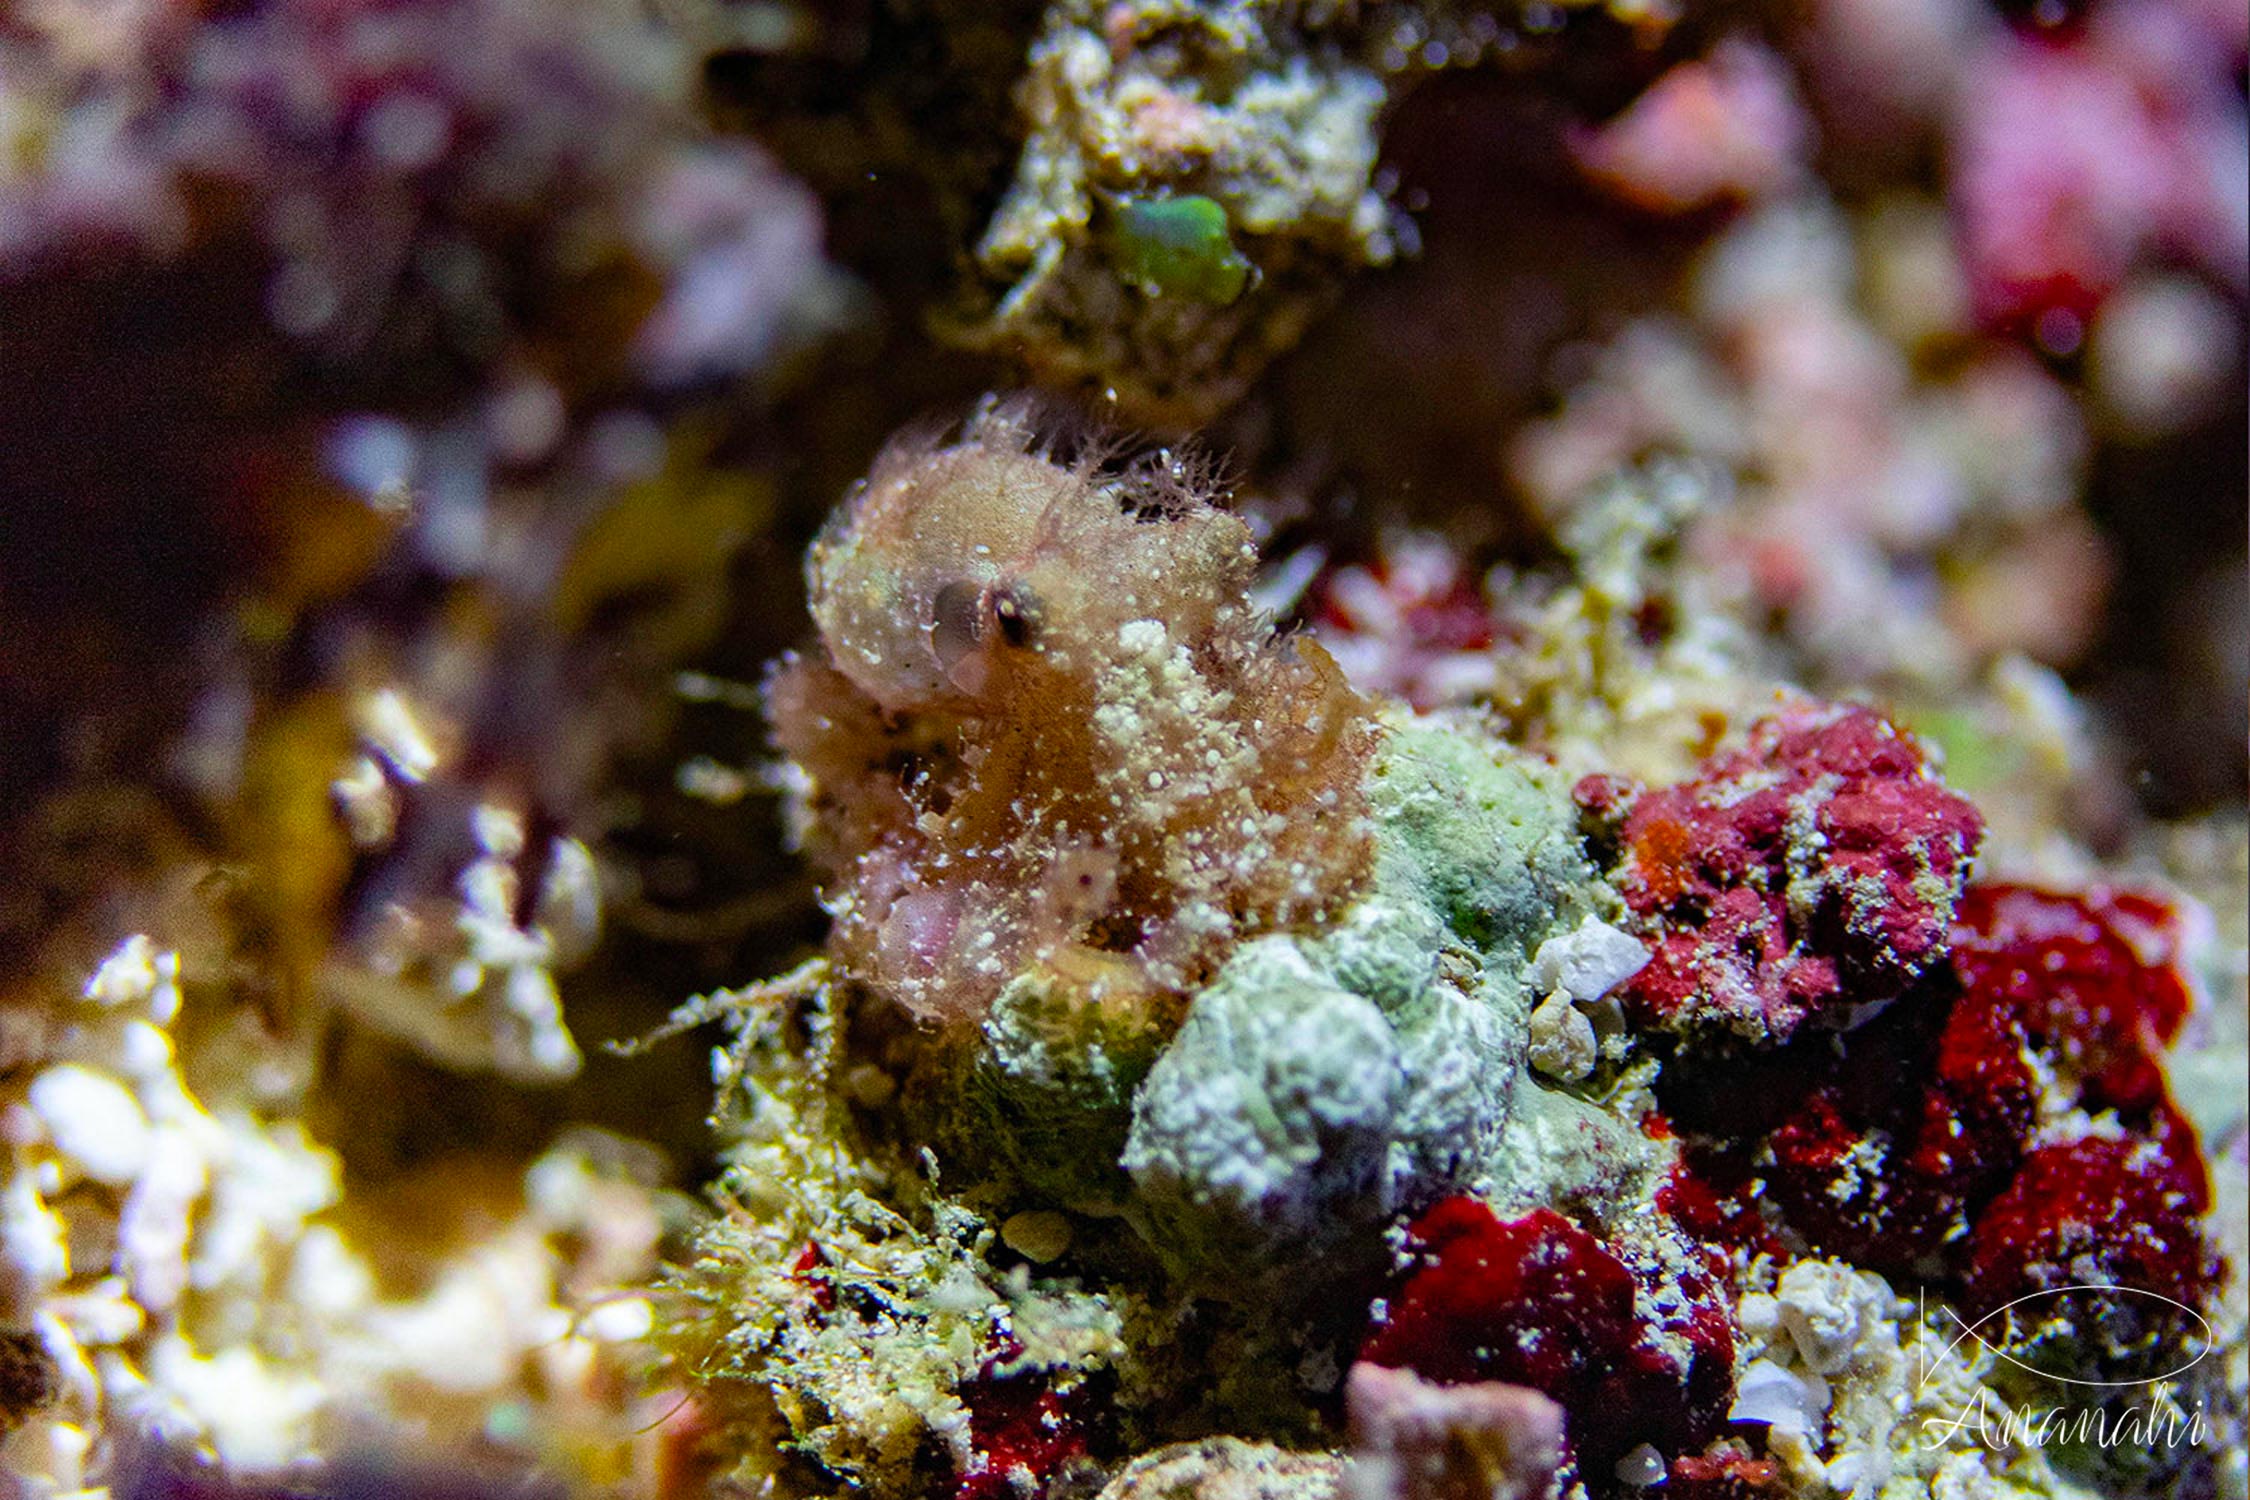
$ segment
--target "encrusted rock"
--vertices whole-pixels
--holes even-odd
[[[1361,1350],[1362,1360],[1448,1383],[1499,1381],[1529,1387],[1556,1400],[1566,1415],[1569,1447],[1584,1475],[1605,1475],[1637,1444],[1649,1441],[1668,1454],[1697,1451],[1718,1432],[1731,1393],[1734,1351],[1732,1315],[1705,1282],[1703,1297],[1672,1295],[1643,1302],[1642,1276],[1670,1277],[1647,1266],[1637,1274],[1609,1244],[1548,1208],[1504,1222],[1474,1198],[1448,1199],[1415,1222],[1411,1232],[1420,1263],[1389,1300],[1387,1312]]]
[[[1853,1007],[1893,999],[1944,950],[1948,925],[1983,826],[1974,808],[1939,782],[1916,744],[1869,710],[1810,706],[1758,723],[1741,749],[1712,759],[1694,781],[1639,796],[1622,816],[1620,889],[1650,934],[1651,960],[1623,992],[1637,1025],[1781,1041],[1811,1019],[1836,1028],[1848,1023]],[[1606,789],[1587,785],[1581,798],[1598,803]]]

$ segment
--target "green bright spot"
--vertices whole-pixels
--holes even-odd
[[[1229,305],[1241,295],[1250,280],[1251,263],[1236,249],[1230,237],[1225,209],[1209,197],[1193,195],[1162,198],[1123,199],[1116,205],[1112,255],[1120,274],[1152,295],[1181,296],[1216,305]]]
[[[1898,717],[1911,731],[1936,744],[1942,752],[1945,781],[1958,788],[1971,791],[1999,787],[2025,772],[2024,757],[2021,748],[1985,730],[1973,715],[1954,709],[1903,710]]]
[[[518,1400],[497,1404],[488,1410],[486,1421],[486,1436],[492,1441],[512,1446],[520,1446],[529,1441],[536,1427],[532,1409],[525,1403]]]

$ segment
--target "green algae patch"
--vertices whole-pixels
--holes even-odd
[[[1253,267],[1232,242],[1226,210],[1217,201],[1199,194],[1173,197],[1120,199],[1115,205],[1110,245],[1112,262],[1123,279],[1154,296],[1179,297],[1218,306],[1231,305],[1248,287]]]
[[[1130,1184],[1117,1164],[1129,1123],[1131,1098],[1167,1036],[1133,1015],[1084,996],[1051,972],[1036,970],[1015,977],[1001,992],[981,1027],[983,1044],[966,1080],[967,1141],[1002,1159],[1034,1194],[1071,1207],[1102,1206],[1128,1195]]]
[[[1379,845],[1373,889],[1350,911],[1321,931],[1268,936],[1242,946],[1193,998],[1184,1025],[1137,1090],[1122,1163],[1137,1189],[1131,1213],[1173,1275],[1214,1295],[1289,1302],[1378,1253],[1381,1226],[1475,1180],[1496,1160],[1524,1053],[1531,1000],[1524,978],[1530,951],[1601,904],[1597,877],[1584,858],[1567,794],[1549,767],[1496,746],[1470,728],[1433,722],[1393,724],[1370,769],[1368,795]]]
[[[1377,889],[1417,896],[1460,939],[1482,950],[1528,955],[1565,914],[1582,916],[1576,905],[1592,899],[1593,871],[1585,858],[1565,784],[1552,767],[1506,750],[1473,730],[1417,725],[1394,731],[1370,774],[1368,796],[1378,831]]]

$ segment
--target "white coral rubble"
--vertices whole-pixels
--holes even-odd
[[[1749,1292],[1737,1303],[1747,1358],[1738,1377],[1734,1419],[1769,1423],[1767,1444],[1802,1494],[1847,1496],[1854,1500],[2015,1500],[2080,1494],[2036,1446],[1991,1444],[1976,1415],[2006,1406],[1988,1382],[1997,1358],[1974,1339],[1953,1337],[1936,1309],[1927,1320],[1913,1298],[1899,1296],[1882,1277],[1835,1260],[1803,1260],[1790,1265],[1767,1290]]]
[[[650,1189],[604,1165],[604,1153],[583,1144],[558,1148],[532,1166],[520,1193],[459,1207],[500,1228],[454,1245],[357,1244],[341,1217],[341,1164],[294,1121],[266,1119],[233,1104],[207,1108],[188,1086],[170,1028],[181,1009],[179,957],[136,935],[107,958],[63,1020],[50,1059],[0,1097],[0,1331],[32,1339],[53,1365],[55,1395],[0,1442],[0,1465],[26,1497],[97,1495],[111,1461],[141,1437],[193,1447],[236,1473],[277,1473],[322,1455],[344,1429],[379,1441],[462,1442],[502,1402],[575,1403],[570,1431],[608,1430],[622,1445],[648,1414],[618,1411],[599,1421],[651,1320],[612,1290],[643,1281],[654,1268],[659,1225]],[[419,1295],[385,1297],[377,1267],[396,1280],[404,1256],[423,1272]],[[460,1198],[480,1197],[472,1175],[461,1178]]]

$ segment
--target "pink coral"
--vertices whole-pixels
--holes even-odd
[[[2098,9],[2084,26],[2055,35],[2000,34],[1978,57],[1964,81],[1953,136],[1954,194],[1977,311],[1988,323],[2033,329],[2065,353],[2074,348],[2086,321],[2138,262],[2167,253],[2195,258],[2240,289],[2250,232],[2240,189],[2246,139],[2241,101],[2218,61],[2230,55],[2223,23],[2172,0],[2122,0]]]
[[[1563,1461],[1563,1413],[1553,1400],[1528,1388],[1491,1381],[1449,1386],[1426,1381],[1412,1372],[1364,1362],[1354,1364],[1346,1381],[1346,1403],[1354,1455],[1353,1493],[1367,1500],[1549,1500]]]
[[[1707,58],[1677,64],[1616,119],[1573,143],[1573,154],[1586,174],[1627,201],[1657,214],[1680,214],[1724,203],[1758,200],[1799,180],[1811,142],[1811,127],[1797,98],[1786,66],[1773,52],[1753,41],[1734,37],[1716,46]]]
[[[1359,690],[1403,698],[1420,710],[1466,702],[1493,688],[1497,673],[1491,650],[1497,634],[1492,608],[1454,550],[1442,539],[1426,534],[1388,538],[1376,559],[1366,565],[1347,565],[1324,573],[1313,583],[1309,615],[1313,633]]]

